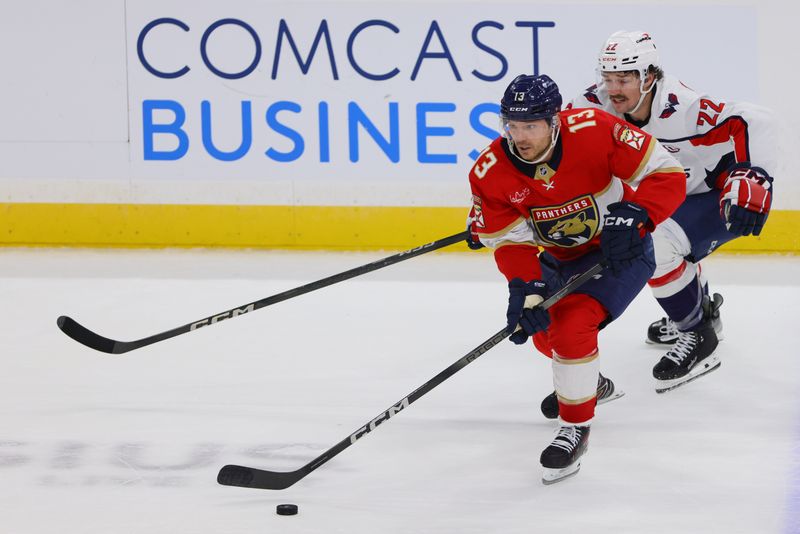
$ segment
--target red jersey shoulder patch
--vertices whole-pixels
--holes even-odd
[[[628,126],[617,122],[614,127],[614,137],[623,143],[635,149],[640,151],[644,145],[645,139],[645,134],[634,130]]]
[[[482,208],[482,202],[481,198],[473,194],[472,197],[473,203],[472,214],[471,214],[474,224],[479,228],[485,228],[485,224],[484,219]]]

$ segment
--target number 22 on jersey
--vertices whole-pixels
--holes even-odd
[[[717,126],[717,120],[725,105],[724,103],[715,103],[707,99],[700,99],[700,107],[701,111],[699,111],[698,116],[697,125],[701,126],[707,123],[712,126]],[[709,113],[704,112],[709,110]]]

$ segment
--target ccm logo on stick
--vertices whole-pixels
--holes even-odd
[[[355,443],[359,439],[369,432],[375,429],[382,422],[389,419],[405,408],[409,406],[409,401],[407,396],[397,405],[391,407],[366,425],[355,432],[350,437],[351,443]]]
[[[241,309],[234,309],[191,324],[190,331],[192,331],[198,328],[208,325],[213,324],[232,317],[236,317],[255,310],[255,304],[251,304]]]

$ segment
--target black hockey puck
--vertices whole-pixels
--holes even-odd
[[[277,515],[296,515],[298,512],[298,506],[294,504],[279,504],[276,509]]]

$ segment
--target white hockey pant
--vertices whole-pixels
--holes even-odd
[[[669,218],[656,227],[652,235],[655,250],[656,268],[653,276],[649,282],[652,292],[670,319],[675,322],[678,329],[682,331],[690,330],[702,320],[702,299],[707,290],[707,282],[702,274],[700,264],[687,261],[685,257],[691,254],[691,244],[685,232],[673,219]]]

